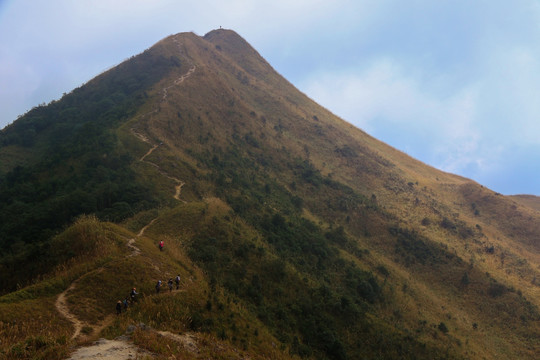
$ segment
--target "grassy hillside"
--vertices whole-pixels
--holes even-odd
[[[139,211],[156,206],[161,199],[151,194],[154,185],[135,180],[137,174],[129,167],[135,159],[119,143],[116,131],[118,126],[133,116],[147,100],[146,90],[180,63],[176,60],[164,57],[156,49],[146,51],[66,95],[59,101],[32,109],[24,116],[0,132],[0,216],[3,220],[0,224],[0,286],[1,292],[14,289],[17,284],[24,284],[38,275],[50,270],[55,264],[41,259],[53,260],[48,255],[50,238],[80,214],[96,213],[100,218],[115,221],[119,221]]]
[[[533,195],[515,195],[510,198],[512,198],[516,201],[521,203],[532,208],[536,210],[540,210],[540,202],[538,197]]]
[[[534,359],[540,350],[539,213],[529,204],[497,194],[465,178],[438,171],[374,139],[310,100],[274,71],[258,53],[233,31],[215,30],[202,37],[191,34],[174,35],[50,105],[35,109],[0,133],[0,212],[5,220],[0,226],[2,256],[0,278],[5,295],[0,298],[0,350],[5,357],[63,358],[73,344],[83,344],[100,336],[114,338],[130,330],[132,340],[158,357],[186,358],[462,359]],[[115,302],[124,298],[135,285],[141,293],[140,301],[120,316],[113,315]],[[158,278],[163,280],[182,274],[182,290],[155,294],[154,285]],[[37,308],[43,313],[39,321],[55,318],[45,334],[32,315]],[[58,298],[68,310],[79,323],[58,316]],[[166,245],[162,253],[156,246],[162,239]],[[29,314],[16,321],[11,313]]]

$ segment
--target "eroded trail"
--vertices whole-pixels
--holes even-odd
[[[78,350],[74,352],[68,360],[100,359],[120,360],[129,359],[136,359],[141,358],[141,356],[151,357],[151,354],[141,349],[129,342],[127,338],[120,337],[120,338],[113,340],[100,339],[91,346],[79,348]]]
[[[195,65],[194,67],[193,65],[188,71],[188,72],[177,79],[175,80],[173,84],[167,87],[163,88],[163,90],[162,101],[166,100],[166,99],[168,95],[168,89],[169,89],[180,84],[186,79],[190,76],[192,75],[192,74],[196,69]]]
[[[137,235],[137,237],[140,237],[144,235],[144,233],[148,227],[149,227],[158,219],[156,218],[154,219],[149,223],[142,228]]]
[[[70,311],[67,301],[67,296],[69,292],[73,290],[76,286],[81,277],[73,282],[70,286],[59,295],[55,303],[55,306],[58,312],[72,323],[74,328],[74,331],[71,338],[76,339],[80,334],[83,327],[87,324],[77,318],[75,314]],[[127,257],[132,257],[137,255],[141,252],[139,248],[135,245],[136,239],[144,235],[145,230],[154,223],[155,219],[154,218],[151,222],[144,226],[134,238],[129,239],[126,245],[131,250]],[[91,272],[92,273],[98,273],[104,270],[104,267],[101,267]],[[102,326],[98,325],[97,328],[102,328]]]
[[[181,180],[170,175],[161,169],[159,165],[145,159],[149,156],[162,145],[161,141],[157,144],[150,140],[149,137],[134,128],[130,128],[132,132],[137,138],[152,146],[139,160],[153,166],[164,176],[172,180],[176,183],[173,198],[179,201],[186,202],[180,198],[181,190],[185,183]],[[153,110],[143,115],[139,116],[140,121],[153,115],[159,113],[162,102],[166,101],[168,94],[168,90],[183,83],[187,79],[196,71],[196,66],[185,56],[186,61],[192,65],[186,73],[175,79],[171,85],[163,87],[161,101]],[[172,39],[178,47],[179,53],[183,55],[183,49],[177,38]]]
[[[79,335],[81,330],[82,330],[83,324],[76,316],[69,311],[69,309],[66,298],[67,293],[75,288],[75,282],[63,292],[59,295],[55,303],[56,308],[58,312],[72,323],[74,328],[74,331],[71,338],[74,339]]]
[[[180,182],[175,188],[175,193],[174,198],[177,200],[185,202],[185,201],[180,199],[181,190],[182,186],[186,183],[180,181]],[[176,180],[178,180],[177,178]]]
[[[175,192],[173,198],[177,200],[185,203],[186,201],[180,199],[181,189],[186,183],[175,177],[171,176],[164,171],[157,164],[145,159],[150,155],[162,144],[158,144],[152,145],[152,142],[145,136],[139,133],[132,129],[132,133],[140,139],[145,142],[153,146],[138,160],[144,162],[154,167],[158,170],[160,174],[175,182],[176,183],[175,188]]]
[[[144,162],[146,157],[150,155],[153,151],[159,147],[159,145],[154,145],[146,154],[141,157],[140,161],[143,162]]]

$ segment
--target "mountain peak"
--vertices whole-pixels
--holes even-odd
[[[123,333],[127,324],[142,323],[160,331],[178,331],[195,340],[199,332],[212,345],[212,338],[248,351],[229,358],[363,358],[536,359],[539,352],[540,302],[538,296],[540,215],[535,198],[520,202],[494,193],[467,179],[436,170],[376,140],[312,101],[284,79],[235,31],[218,28],[201,37],[191,32],[172,35],[53,103],[34,109],[0,134],[0,293],[13,292],[0,298],[0,357],[27,351],[26,358],[45,358],[36,352],[67,348],[76,341]],[[197,357],[170,353],[182,346],[150,329],[137,332],[138,343],[163,356]],[[135,285],[142,300],[116,316],[113,308]],[[184,289],[160,293],[155,282],[182,274]],[[82,324],[60,318],[55,308],[48,305],[53,298]],[[43,346],[30,347],[44,331],[53,335]],[[224,353],[221,343],[208,351]],[[12,323],[23,331],[14,335]],[[162,240],[166,245],[161,252],[157,246]]]
[[[233,30],[221,29],[217,29],[209,32],[204,37],[205,40],[215,45],[215,48],[231,58],[245,69],[249,73],[256,76],[265,77],[270,73],[275,71],[273,69],[265,60],[248,42]]]
[[[249,45],[240,35],[233,30],[220,28],[221,29],[216,29],[212,30],[205,34],[203,38],[208,41],[217,43],[218,42],[233,42],[242,41],[245,45]]]

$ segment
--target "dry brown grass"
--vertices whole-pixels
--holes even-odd
[[[521,293],[536,306],[540,306],[539,287],[531,284],[534,279],[539,279],[540,254],[535,236],[540,218],[538,213],[515,204],[513,200],[494,193],[467,179],[436,170],[373,138],[315,104],[272,71],[266,62],[252,57],[240,43],[229,44],[226,33],[217,33],[208,39],[210,44],[194,37],[183,39],[189,51],[190,61],[197,64],[197,71],[179,87],[170,89],[168,102],[161,104],[161,113],[143,122],[148,133],[166,144],[160,158],[177,159],[197,166],[197,160],[188,155],[190,150],[196,153],[211,148],[219,157],[219,150],[226,149],[232,137],[252,134],[262,146],[266,157],[287,161],[286,153],[309,160],[324,175],[329,175],[369,198],[373,195],[384,213],[380,222],[367,225],[373,237],[364,237],[364,226],[348,225],[349,232],[371,255],[358,263],[365,270],[373,269],[382,264],[392,272],[386,286],[394,296],[399,309],[385,309],[387,318],[392,318],[395,310],[401,313],[400,326],[415,329],[420,321],[425,321],[423,339],[440,343],[440,338],[434,340],[433,326],[443,321],[449,326],[453,345],[473,358],[486,354],[488,358],[515,351],[522,338],[503,335],[508,331],[500,321],[493,321],[494,310],[518,300],[504,299],[508,304],[500,305],[501,298],[491,301],[487,311],[479,302],[485,295],[489,280],[482,278],[470,284],[468,293],[460,292],[458,284],[470,263],[477,274],[489,273],[492,278]],[[413,230],[462,260],[464,264],[435,268],[412,269],[396,259],[394,238],[387,234],[388,223]],[[191,237],[187,229],[199,210],[192,209],[185,218],[176,217],[171,213],[156,223],[153,234],[167,234],[166,241],[182,243]],[[288,188],[293,179],[286,172],[270,169],[268,174]],[[305,210],[316,223],[329,224],[325,218]],[[441,224],[445,218],[458,226],[457,230],[444,229]],[[350,148],[352,156],[340,156],[335,150]],[[516,328],[521,327],[520,320],[510,320]],[[352,219],[361,218],[362,214],[350,214]],[[494,245],[494,255],[485,250]],[[174,225],[163,224],[175,218]],[[499,334],[496,341],[488,334]],[[424,219],[429,219],[429,225],[422,225]],[[475,322],[479,329],[472,329]]]
[[[425,344],[451,350],[469,359],[534,358],[540,347],[537,338],[540,320],[527,313],[527,300],[540,309],[540,215],[535,198],[503,196],[461,177],[438,171],[381,142],[320,107],[279,76],[262,58],[235,36],[223,30],[202,38],[192,34],[170,37],[157,44],[164,57],[177,56],[183,64],[147,93],[149,100],[139,113],[117,130],[118,138],[137,160],[159,144],[143,161],[134,161],[133,168],[143,181],[154,184],[163,206],[136,214],[119,227],[86,217],[60,236],[57,241],[81,245],[78,256],[59,267],[56,272],[40,283],[0,299],[0,328],[1,350],[38,334],[40,322],[45,323],[46,336],[53,338],[70,337],[70,324],[49,309],[56,295],[75,281],[77,286],[67,295],[72,312],[95,330],[107,323],[101,334],[110,338],[122,334],[129,325],[143,323],[155,330],[137,329],[133,336],[137,344],[165,358],[290,358],[286,350],[272,345],[277,342],[245,303],[209,286],[206,274],[191,261],[186,250],[200,227],[210,227],[214,217],[231,219],[230,236],[242,236],[267,249],[259,234],[216,195],[211,165],[205,164],[201,155],[219,157],[230,148],[246,159],[265,158],[267,165],[259,165],[260,179],[267,178],[291,192],[315,203],[326,195],[291,186],[299,178],[292,168],[296,161],[309,161],[324,179],[331,178],[376,204],[376,209],[357,208],[345,214],[322,210],[324,206],[304,206],[302,215],[325,229],[343,225],[349,238],[364,251],[362,257],[342,251],[341,256],[366,271],[372,271],[383,285],[385,301],[367,315],[378,326],[395,330],[400,336],[413,336]],[[422,263],[413,253],[399,254],[397,237],[389,233],[389,228],[407,229],[444,260]],[[218,339],[218,326],[228,331],[226,315],[205,308],[209,299],[226,305],[225,314],[233,316],[239,339]],[[135,285],[142,297],[128,312],[108,323],[117,300],[124,298]],[[165,280],[179,273],[183,279],[182,291],[155,295],[154,284],[157,279]],[[173,338],[158,334],[163,330],[179,335],[191,334],[197,344],[196,353]],[[206,332],[193,330],[195,316],[215,321]],[[133,237],[141,253],[129,258],[125,242]],[[176,179],[185,182],[179,202],[173,198]],[[502,284],[506,290],[502,295],[490,296],[491,285]],[[195,70],[181,82],[174,82],[195,66]],[[133,134],[133,128],[149,140],[145,142]],[[307,273],[305,280],[316,284],[317,278]],[[165,251],[160,252],[156,243],[165,240]],[[438,327],[442,322],[449,330],[445,335]],[[466,272],[470,283],[465,285],[460,282]],[[380,274],[381,265],[389,275]],[[232,181],[228,173],[224,181]]]

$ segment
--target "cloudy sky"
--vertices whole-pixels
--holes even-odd
[[[170,34],[192,31],[201,36],[219,26],[235,30],[243,37],[284,76],[306,94],[336,114],[377,138],[437,168],[471,178],[493,190],[506,194],[540,194],[540,2],[536,0],[376,0],[196,0],[0,0],[0,129],[34,106],[58,98],[107,69],[140,52]]]

